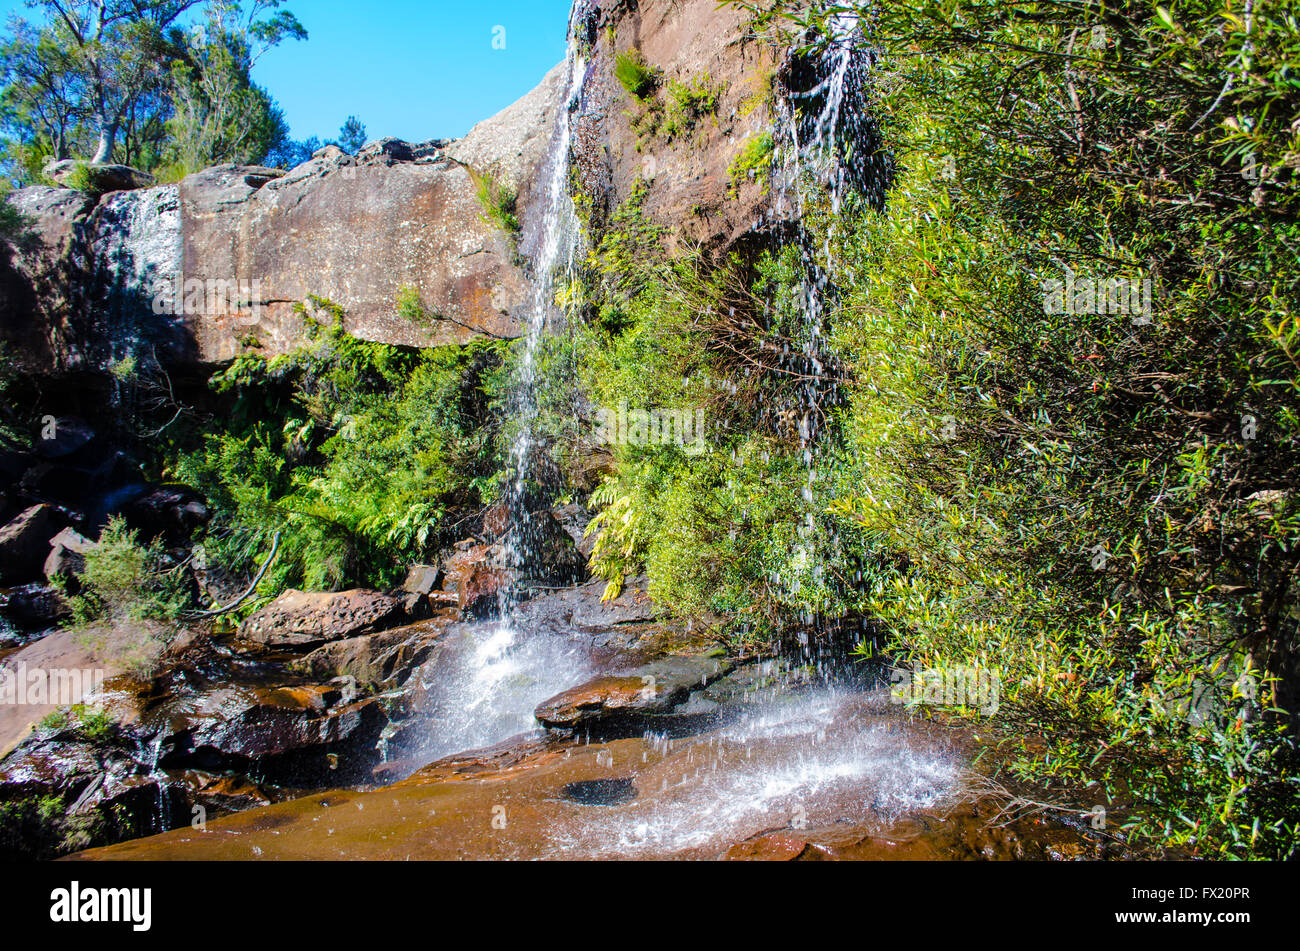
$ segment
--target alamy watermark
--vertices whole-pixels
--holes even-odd
[[[624,400],[617,409],[602,408],[597,412],[595,440],[604,445],[658,446],[675,445],[681,448],[689,455],[699,455],[706,451],[705,432],[706,421],[704,409],[630,409]]]
[[[28,668],[26,663],[19,663],[13,668],[0,668],[0,705],[17,706],[62,706],[78,704],[87,696],[101,688],[105,677],[104,669],[60,669]]]
[[[1077,275],[1066,267],[1064,280],[1052,278],[1040,282],[1043,292],[1043,312],[1048,315],[1125,315],[1133,317],[1132,323],[1140,326],[1152,324],[1152,281],[1148,278],[1144,279],[1116,276],[1095,279]]]
[[[964,707],[976,707],[984,716],[996,713],[1000,705],[1001,679],[999,670],[975,666],[959,666],[918,669],[895,668],[890,671],[890,701],[896,705]]]
[[[174,278],[159,280],[154,285],[152,308],[154,315],[179,316],[211,316],[240,315],[254,323],[261,315],[261,279],[243,280],[236,278],[214,279],[187,278],[179,272]]]

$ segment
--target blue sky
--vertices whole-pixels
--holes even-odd
[[[333,138],[348,115],[359,116],[372,139],[390,135],[413,141],[462,135],[477,121],[495,113],[533,88],[549,69],[564,58],[569,0],[287,0],[286,4],[310,33],[307,42],[288,42],[266,54],[254,70],[255,80],[269,90],[284,110],[295,138]],[[22,0],[0,0],[0,16],[6,21],[13,11],[29,15]],[[504,27],[505,50],[492,48],[495,27]]]

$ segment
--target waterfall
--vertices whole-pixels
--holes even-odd
[[[818,513],[825,509],[826,415],[841,399],[838,373],[827,339],[837,305],[837,290],[833,279],[835,242],[840,216],[850,195],[857,194],[880,200],[886,171],[876,153],[874,131],[867,120],[866,83],[872,57],[857,14],[843,13],[830,19],[826,35],[807,34],[787,58],[778,77],[774,135],[776,147],[772,180],[774,218],[795,224],[793,244],[800,260],[793,304],[800,317],[796,330],[798,349],[785,353],[782,368],[798,376],[798,430],[805,474],[802,517],[790,577],[778,579],[796,599],[809,583],[818,588],[836,544],[835,539],[818,539]],[[803,224],[819,206],[826,210],[827,227],[818,239]],[[817,620],[809,611],[804,622],[812,626]]]
[[[570,639],[534,631],[524,636],[512,615],[537,559],[543,555],[530,518],[535,457],[539,442],[538,360],[543,343],[557,317],[556,293],[562,282],[572,277],[580,248],[581,231],[569,191],[569,155],[575,114],[579,108],[587,64],[579,32],[583,2],[578,0],[570,14],[564,88],[548,153],[539,172],[540,199],[535,216],[526,221],[523,245],[531,263],[531,293],[509,404],[509,414],[517,428],[509,454],[510,476],[504,488],[506,526],[502,541],[502,565],[508,579],[498,590],[498,619],[460,626],[448,635],[445,655],[420,675],[433,699],[429,713],[433,726],[416,753],[426,760],[492,744],[537,726],[532,712],[538,703],[578,681],[588,672],[588,656]]]
[[[578,0],[571,9],[568,30],[566,81],[549,151],[539,176],[543,183],[541,213],[530,226],[534,229],[531,295],[509,410],[518,428],[510,452],[511,479],[506,487],[507,530],[504,539],[505,565],[510,581],[499,590],[499,610],[504,618],[518,599],[532,555],[529,522],[529,483],[534,471],[534,455],[538,442],[535,429],[539,413],[537,391],[537,361],[541,344],[552,323],[556,308],[557,278],[571,279],[579,249],[581,232],[569,190],[570,151],[574,115],[579,108],[587,64],[578,32],[582,2]]]

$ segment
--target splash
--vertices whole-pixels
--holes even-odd
[[[504,620],[464,625],[450,631],[439,657],[420,672],[423,688],[431,699],[426,715],[431,727],[419,751],[403,751],[429,761],[460,752],[482,748],[538,728],[533,712],[538,704],[592,674],[588,652],[578,640],[540,632],[524,638],[512,622]]]
[[[728,844],[779,828],[810,829],[848,822],[881,829],[905,814],[934,805],[957,792],[962,777],[959,759],[945,750],[926,746],[915,737],[905,739],[896,724],[865,716],[853,697],[829,689],[798,696],[787,695],[760,708],[712,736],[679,741],[648,739],[656,761],[649,765],[629,764],[638,796],[629,803],[606,809],[573,807],[574,817],[554,829],[551,845],[557,857],[711,857]]]

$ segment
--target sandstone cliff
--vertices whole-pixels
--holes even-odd
[[[579,94],[572,103],[561,103],[566,70],[558,65],[534,91],[458,139],[413,145],[392,140],[372,144],[355,157],[329,147],[290,172],[253,167],[217,166],[173,184],[95,196],[64,188],[31,187],[9,199],[32,222],[29,235],[0,252],[0,338],[17,361],[38,374],[101,370],[144,349],[175,365],[210,365],[228,361],[250,345],[272,354],[292,349],[303,336],[296,305],[315,295],[343,306],[349,330],[365,339],[419,346],[463,341],[477,335],[516,337],[528,301],[526,240],[521,243],[485,219],[477,188],[484,178],[514,195],[526,235],[536,223],[539,184],[559,108],[574,109],[573,184],[593,234],[641,181],[646,182],[645,213],[684,240],[724,249],[763,224],[765,193],[763,183],[731,175],[736,156],[768,126],[773,51],[749,34],[745,15],[707,0],[623,0],[614,4],[584,3],[575,22],[587,66]],[[675,84],[708,89],[716,102],[684,128],[646,132],[645,112],[663,107]],[[614,76],[616,56],[637,49],[660,78],[659,90],[644,101],[631,97]],[[414,288],[429,319],[413,321],[399,314],[398,298]]]

